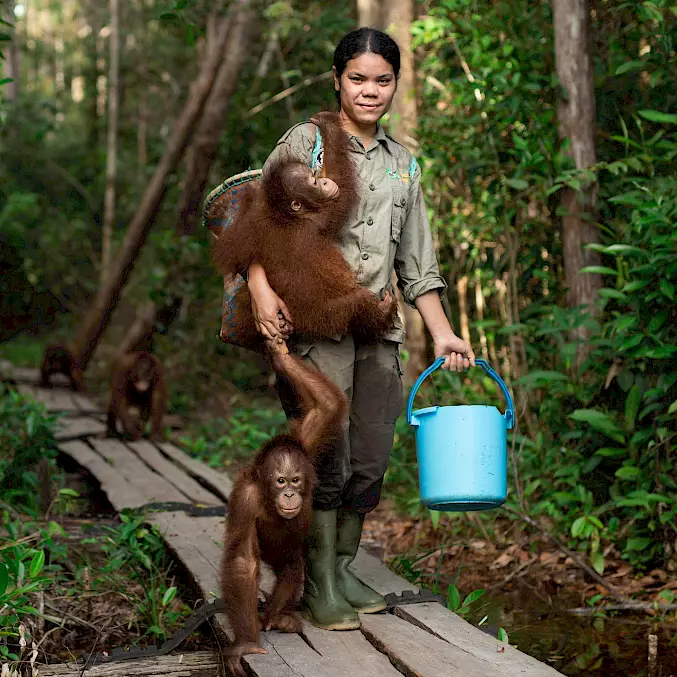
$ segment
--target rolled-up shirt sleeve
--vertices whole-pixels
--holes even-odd
[[[406,303],[414,308],[416,298],[433,289],[443,290],[448,286],[440,273],[424,202],[420,180],[421,170],[417,165],[415,172],[411,179],[409,194],[409,207],[396,251],[394,265],[398,280],[398,286]]]

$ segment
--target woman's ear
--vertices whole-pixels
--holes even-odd
[[[340,79],[337,74],[336,66],[332,66],[332,72],[333,74],[335,91],[340,91],[341,87],[340,86]]]
[[[294,200],[293,200],[290,205],[292,210],[296,212],[300,210],[301,206],[301,205],[298,201]]]

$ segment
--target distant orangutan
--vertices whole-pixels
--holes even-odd
[[[151,420],[151,440],[163,440],[162,422],[167,406],[167,392],[161,361],[149,352],[141,351],[124,354],[114,366],[111,385],[111,396],[107,414],[107,436],[117,437],[116,420],[120,420],[123,430],[123,437],[130,440],[136,440],[141,437],[146,423]],[[139,419],[135,422],[129,411],[130,407],[139,408]]]
[[[41,376],[38,386],[42,388],[52,388],[51,377],[56,374],[62,374],[66,376],[73,391],[84,391],[86,390],[82,372],[79,361],[68,348],[60,345],[50,345],[45,350],[43,362],[41,368]]]
[[[285,302],[292,316],[295,332],[309,338],[325,338],[352,333],[364,341],[375,341],[391,326],[397,311],[397,300],[387,292],[383,300],[359,284],[338,246],[341,233],[358,201],[356,170],[350,155],[348,134],[341,127],[337,114],[324,112],[312,119],[320,128],[323,141],[325,178],[316,178],[304,162],[284,158],[271,164],[259,181],[248,185],[233,221],[217,239],[214,246],[213,262],[222,275],[246,274],[250,265],[255,262],[262,265],[272,288]],[[263,352],[263,340],[256,332],[247,285],[237,291],[235,329],[238,343]]]

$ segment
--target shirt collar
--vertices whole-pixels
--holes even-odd
[[[385,146],[385,147],[390,153],[390,140],[385,133],[381,125],[377,123],[377,129],[374,138]]]
[[[386,150],[390,153],[392,152],[390,146],[391,140],[386,134],[381,125],[377,123],[377,127],[376,132],[373,139],[377,141],[384,146]],[[351,137],[354,141],[354,143],[360,146],[360,143],[354,135],[351,135]]]

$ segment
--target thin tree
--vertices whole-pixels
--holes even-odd
[[[118,0],[109,0],[110,18],[109,47],[108,110],[106,185],[105,189],[101,268],[101,285],[105,286],[110,270],[113,229],[115,218],[116,186],[116,158],[117,154],[119,83],[119,9]]]
[[[414,18],[414,0],[358,0],[358,22],[360,26],[372,26],[389,32],[399,45],[401,54],[401,65],[397,91],[390,112],[389,132],[414,154],[417,148],[415,133],[417,122],[416,86],[414,60],[411,45],[411,25]],[[420,315],[414,308],[400,302],[406,331],[405,347],[409,357],[405,368],[404,379],[405,385],[410,386],[427,366],[425,326]]]
[[[3,97],[12,102],[17,102],[19,93],[19,47],[16,40],[17,34],[13,27],[15,24],[15,0],[5,0],[4,4],[0,4],[0,17],[11,27],[10,40],[6,43],[7,49],[7,54],[4,59],[5,63],[4,74],[9,81],[3,85]]]
[[[134,215],[106,282],[101,288],[81,326],[74,343],[84,371],[95,349],[111,318],[121,292],[132,270],[137,257],[153,224],[165,194],[169,175],[174,172],[181,159],[216,78],[228,35],[227,26],[220,32],[213,51],[205,61],[198,78],[190,89],[185,105],[175,124],[165,152],[148,184]],[[243,11],[248,11],[249,3],[243,1]]]
[[[215,159],[221,134],[231,98],[235,90],[250,40],[254,23],[254,12],[249,9],[249,1],[239,0],[233,3],[227,17],[221,20],[220,30],[228,30],[228,42],[222,54],[222,61],[217,78],[207,101],[195,137],[190,155],[184,184],[178,204],[176,231],[184,234],[194,234],[200,219],[201,206],[210,169]],[[211,51],[216,49],[215,44],[210,44]]]
[[[591,44],[589,28],[589,9],[587,0],[552,0],[556,69],[563,93],[558,105],[559,130],[561,138],[570,140],[569,152],[578,170],[586,170],[596,162],[595,135],[596,119]],[[584,267],[599,264],[599,257],[596,252],[583,248],[587,244],[599,242],[599,232],[593,220],[596,184],[582,186],[581,191],[568,187],[561,191],[563,252],[569,308],[584,305],[593,311],[597,292],[601,287],[600,275],[579,273]],[[576,333],[578,338],[586,338],[586,332],[581,329]]]

